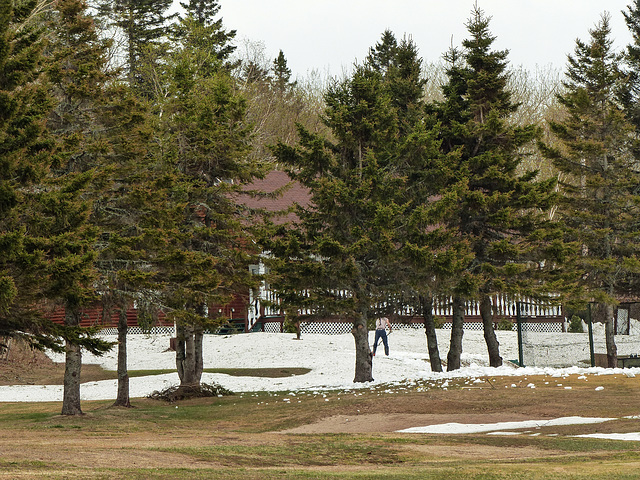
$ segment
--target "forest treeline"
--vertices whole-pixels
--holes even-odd
[[[217,1],[189,0],[178,14],[170,14],[171,0],[99,0],[90,5],[82,0],[0,0],[0,336],[22,336],[36,346],[67,352],[62,414],[81,414],[79,390],[82,348],[98,354],[113,347],[79,325],[83,309],[99,301],[107,315],[119,313],[117,405],[130,406],[126,360],[126,309],[135,301],[140,323],[150,326],[160,311],[177,326],[176,366],[184,388],[201,384],[203,331],[219,323],[208,307],[227,304],[236,292],[258,287],[262,277],[250,275],[249,265],[262,261],[268,266],[267,281],[278,291],[283,311],[291,318],[338,315],[352,320],[356,352],[355,382],[373,380],[367,327],[374,318],[394,312],[394,301],[410,303],[424,318],[432,370],[442,371],[431,306],[434,296],[451,296],[454,314],[446,369],[460,368],[465,302],[479,301],[491,366],[503,363],[494,330],[491,299],[497,292],[561,301],[580,307],[593,301],[606,324],[609,365],[617,365],[612,316],[618,301],[637,298],[640,189],[640,0],[631,3],[623,13],[634,41],[622,51],[613,50],[608,14],[604,14],[569,53],[566,72],[512,70],[507,51],[494,50],[489,16],[475,6],[466,22],[468,37],[434,64],[425,64],[412,40],[386,30],[362,62],[342,77],[293,79],[284,52],[267,60],[259,44],[236,45],[236,31],[225,29]],[[241,195],[265,195],[250,186],[274,169],[284,170],[311,193],[311,205],[295,207],[297,223],[283,225],[239,200]],[[65,325],[50,323],[45,313],[53,307],[65,307]]]

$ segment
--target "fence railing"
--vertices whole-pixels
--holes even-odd
[[[542,317],[559,318],[563,315],[561,306],[553,303],[505,294],[492,295],[492,308],[494,317],[505,318],[515,318],[517,314],[517,302],[524,302],[530,306],[527,313],[529,317]],[[255,317],[271,317],[283,315],[277,292],[266,285],[260,289],[254,312]],[[382,302],[379,306],[381,311],[387,310],[390,305],[394,315],[404,317],[417,316],[419,307],[418,300],[410,297],[410,302],[400,296],[391,296],[388,302]],[[432,308],[434,316],[443,317],[449,317],[453,316],[452,297],[440,296],[433,298]],[[480,302],[472,300],[465,303],[465,316],[480,316]],[[335,292],[337,298],[342,299],[350,297],[350,292],[343,290]],[[312,315],[313,311],[309,309],[300,310],[300,315]]]

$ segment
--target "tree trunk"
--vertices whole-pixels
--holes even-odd
[[[426,336],[431,369],[434,372],[442,372],[442,366],[439,354],[438,343],[436,332],[435,323],[433,315],[433,301],[431,297],[420,296],[420,301],[422,305],[424,327]]]
[[[195,327],[191,325],[178,325],[177,330],[176,353],[176,360],[177,368],[180,380],[180,386],[199,386],[203,370],[203,331],[201,327]]]
[[[118,348],[117,371],[118,380],[117,395],[114,406],[131,407],[130,400],[129,380],[127,364],[127,301],[122,301],[119,307],[118,338]]]
[[[352,332],[355,342],[356,355],[355,372],[354,382],[368,382],[373,381],[372,372],[372,356],[369,341],[368,329],[366,316],[362,314],[354,324]]]
[[[607,356],[607,360],[608,368],[617,368],[617,347],[615,341],[614,305],[608,304],[604,306],[605,316],[605,333]]]
[[[482,295],[480,305],[480,309],[483,325],[484,336],[488,351],[489,357],[489,362],[491,367],[498,367],[502,366],[502,358],[499,353],[499,343],[496,336],[493,321],[492,307],[491,298],[487,295]]]
[[[465,309],[465,303],[464,299],[458,296],[453,296],[453,313],[451,335],[450,346],[447,358],[447,371],[451,371],[460,369],[461,365],[460,359],[462,351],[462,346],[463,328]]]
[[[296,340],[300,340],[301,338],[301,324],[300,320],[296,320],[294,324],[296,332]]]
[[[203,343],[204,331],[201,326],[194,327],[194,356],[195,360],[194,369],[194,374],[193,378],[196,385],[200,385],[202,377],[203,369]]]
[[[67,339],[65,342],[65,365],[62,415],[82,415],[80,400],[80,393],[81,357],[81,347]],[[75,327],[79,326],[81,312],[77,309],[73,309],[67,308],[65,314],[65,326]]]
[[[185,353],[183,363],[183,376],[181,379],[181,386],[186,385],[192,386],[197,384],[196,375],[196,362],[195,349],[194,326],[188,325],[184,327],[185,334],[184,337],[185,338],[184,345],[185,345],[184,352]]]
[[[176,326],[176,363],[177,371],[182,385],[185,375],[185,369],[186,347],[186,334],[184,325],[177,323]]]

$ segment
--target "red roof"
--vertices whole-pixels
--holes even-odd
[[[264,179],[257,179],[243,189],[246,191],[257,191],[267,195],[283,189],[279,195],[271,196],[243,196],[241,199],[242,204],[254,209],[261,209],[270,212],[282,212],[273,218],[274,223],[279,224],[294,222],[297,220],[297,216],[293,213],[286,211],[296,204],[303,206],[308,206],[311,200],[311,196],[309,190],[290,178],[286,172],[274,170],[267,174]]]

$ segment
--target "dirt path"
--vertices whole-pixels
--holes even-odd
[[[350,415],[337,415],[326,418],[314,423],[282,431],[279,433],[292,434],[357,433],[389,433],[412,427],[452,423],[473,424],[532,420],[531,415],[507,413],[469,414],[465,415],[455,414],[385,414],[377,413],[378,414]]]

